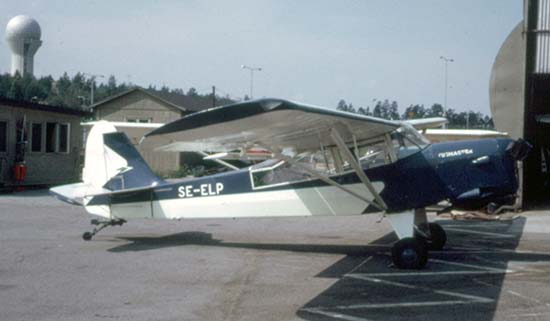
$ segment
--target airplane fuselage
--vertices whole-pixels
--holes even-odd
[[[209,176],[171,182],[163,182],[150,189],[122,191],[114,194],[89,197],[86,206],[88,212],[113,219],[144,218],[167,218],[171,219],[188,218],[255,217],[333,215],[358,215],[377,210],[366,202],[339,188],[315,178],[307,177],[286,182],[258,183],[258,170],[248,168]],[[477,206],[512,195],[516,192],[517,184],[515,169],[515,161],[506,151],[512,139],[487,139],[483,140],[440,143],[430,145],[392,163],[372,168],[363,169],[388,207],[385,212],[389,213],[424,207],[446,199],[458,207],[468,207]],[[339,184],[371,199],[372,195],[352,170],[329,177]],[[262,175],[262,179],[271,173],[267,172]]]

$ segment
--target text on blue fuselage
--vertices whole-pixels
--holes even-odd
[[[214,184],[202,184],[195,188],[193,185],[183,185],[178,188],[178,197],[183,198],[189,198],[197,196],[210,196],[219,195],[221,191],[223,191],[224,187],[223,183],[218,182]]]
[[[469,155],[473,154],[473,150],[471,149],[463,149],[459,150],[442,152],[438,153],[438,157],[441,158],[455,157],[465,155]]]

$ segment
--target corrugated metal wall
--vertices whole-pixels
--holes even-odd
[[[538,15],[537,19],[536,42],[536,49],[535,72],[536,73],[550,74],[550,0],[538,0]]]

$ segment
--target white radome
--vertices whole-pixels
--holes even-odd
[[[8,42],[14,40],[18,40],[31,39],[40,40],[41,34],[41,29],[37,21],[30,17],[25,15],[19,15],[12,18],[8,23],[6,29],[6,39]]]
[[[25,15],[19,15],[11,18],[6,27],[6,32],[5,39],[12,53],[11,74],[13,75],[17,73],[24,74],[33,74],[34,64],[34,56],[42,43],[41,39],[41,29],[37,21],[30,17]]]

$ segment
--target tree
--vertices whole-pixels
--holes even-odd
[[[71,81],[67,73],[65,72],[56,82],[56,84],[57,92],[59,96],[63,96],[68,90],[71,84]]]
[[[393,108],[391,103],[387,99],[382,102],[383,101],[377,101],[377,102],[373,110],[373,116],[376,117],[387,119],[394,119],[391,117],[395,117],[395,119],[399,119],[399,116],[397,112],[397,104],[395,101],[395,105]]]
[[[442,105],[437,103],[436,103],[432,105],[427,113],[427,117],[444,117],[444,109]]]
[[[423,105],[417,105],[419,104],[413,105],[411,104],[410,106],[405,109],[405,111],[402,116],[402,119],[416,119],[428,117],[426,115],[426,110]]]
[[[0,95],[4,95],[7,96],[8,90],[9,92],[11,86],[12,78],[8,73],[0,75]]]
[[[171,93],[182,95],[184,95],[184,93],[183,89],[179,88],[175,88],[177,89],[173,89],[172,88]]]
[[[347,109],[347,105],[345,101],[346,100],[341,99],[338,103],[337,106],[337,110],[346,111]]]
[[[36,79],[32,79],[28,85],[24,88],[24,99],[30,101],[38,101],[36,102],[43,100],[47,97],[47,92],[44,92]]]
[[[353,105],[351,102],[349,105],[345,102],[346,101],[342,99],[338,102],[337,109],[338,110],[344,111],[348,112],[355,113],[357,112],[353,106]]]
[[[388,115],[390,120],[396,120],[400,119],[398,108],[398,105],[396,101],[392,101],[391,105],[389,107]]]
[[[370,107],[367,107],[366,109],[362,107],[359,107],[357,111],[357,113],[369,116],[373,114],[370,111]]]
[[[24,98],[24,83],[23,79],[19,73],[18,71],[13,77],[7,96],[9,98],[19,100],[23,100]]]
[[[107,96],[109,96],[114,95],[118,90],[117,82],[115,77],[114,75],[110,75],[107,82],[107,89],[106,87],[107,94],[106,92]],[[95,81],[92,81],[93,85],[95,85]]]

